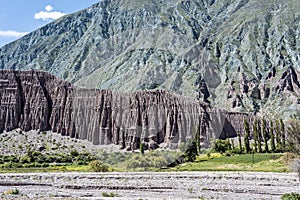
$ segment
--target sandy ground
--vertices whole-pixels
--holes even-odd
[[[0,174],[0,191],[2,199],[199,199],[203,198],[208,199],[280,199],[282,194],[294,192],[300,193],[300,185],[297,175],[293,173],[267,173],[245,172],[162,172],[158,173],[154,172],[127,173],[123,172],[121,173],[44,173]],[[18,189],[20,193],[17,195],[6,195],[3,193],[12,189]],[[113,193],[115,197],[104,197],[104,193]]]

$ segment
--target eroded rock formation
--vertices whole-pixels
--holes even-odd
[[[49,72],[54,75],[79,86],[94,88],[133,92],[146,89],[168,90],[181,95],[194,97],[198,96],[203,101],[210,102],[213,106],[236,112],[255,112],[268,117],[282,117],[286,119],[299,113],[300,91],[299,79],[300,69],[300,11],[300,0],[270,0],[266,1],[248,0],[162,0],[158,1],[148,0],[102,0],[96,4],[84,10],[65,16],[46,25],[11,43],[0,48],[0,69],[9,69],[26,70],[37,69]]]
[[[173,94],[166,91],[141,91],[132,93],[114,92],[107,90],[80,88],[59,79],[47,73],[39,71],[22,71],[0,70],[0,132],[9,131],[16,128],[20,128],[26,131],[34,129],[39,130],[51,130],[64,135],[81,139],[86,139],[96,144],[116,144],[129,150],[138,148],[141,141],[146,149],[154,149],[164,143],[166,147],[175,148],[181,143],[185,142],[198,132],[201,136],[203,143],[208,143],[212,138],[227,137],[235,137],[237,132],[243,132],[243,119],[252,120],[251,116],[241,113],[231,113],[212,108],[207,104],[194,99]]]

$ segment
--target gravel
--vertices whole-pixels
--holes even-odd
[[[208,199],[236,199],[240,200],[245,199],[280,199],[282,194],[294,192],[300,193],[300,185],[296,173],[269,173],[247,172],[124,172],[120,173],[22,173],[0,174],[0,189],[1,197],[5,199],[201,199],[201,197]],[[18,188],[19,195],[6,195],[7,191]],[[115,196],[113,197],[103,197],[107,194]]]

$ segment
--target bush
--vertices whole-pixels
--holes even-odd
[[[157,157],[153,159],[152,164],[153,167],[160,168],[166,166],[167,166],[167,164],[166,160],[162,157]]]
[[[18,158],[17,157],[13,155],[8,155],[10,156],[3,156],[3,158],[2,158],[4,162],[12,162],[16,163],[19,162]]]
[[[30,163],[30,157],[26,156],[24,156],[20,158],[20,163],[23,164]]]
[[[61,158],[56,162],[65,163],[72,163],[72,157],[71,157],[68,155],[61,155]]]
[[[22,166],[25,168],[37,167],[36,166],[36,164],[34,163],[27,163]]]
[[[36,162],[41,163],[39,164],[44,163],[45,163],[47,159],[45,155],[41,154],[36,157]]]
[[[77,162],[77,165],[86,165],[88,163],[84,160],[77,160],[76,164]]]
[[[94,160],[90,162],[89,165],[92,171],[97,172],[106,172],[110,169],[109,168],[106,164],[102,163],[100,160]]]
[[[6,195],[18,195],[20,193],[18,189],[16,187],[15,189],[11,189],[4,192],[3,194]]]
[[[186,161],[191,162],[195,161],[198,154],[197,145],[195,141],[192,141],[188,147],[187,148],[184,154],[185,160]]]
[[[77,150],[72,150],[70,153],[71,157],[75,158],[76,157],[80,154],[79,153]]]
[[[162,152],[147,152],[149,153],[141,154],[134,154],[126,161],[126,165],[127,169],[131,169],[142,168],[145,170],[148,168],[160,168],[167,165],[168,164],[165,158],[160,153]]]
[[[219,140],[215,140],[213,146],[212,150],[219,153],[224,153],[228,150],[231,150],[231,145],[229,141],[225,140],[217,139]]]
[[[300,200],[300,194],[296,193],[287,193],[289,194],[284,194],[281,198],[281,200]]]
[[[113,197],[117,196],[117,194],[104,192],[102,194],[103,197]]]
[[[43,163],[42,162],[41,167],[46,168],[50,166],[48,163]]]

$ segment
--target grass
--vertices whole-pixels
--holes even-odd
[[[285,172],[289,171],[288,166],[280,159],[283,154],[244,154],[240,155],[236,155],[227,157],[228,156],[215,156],[213,155],[209,157],[205,156],[207,155],[202,155],[197,158],[196,162],[190,163],[185,163],[174,168],[170,169],[170,171],[245,171],[268,172]]]
[[[26,168],[2,168],[0,169],[0,173],[23,173],[42,172],[90,172],[92,171],[89,166],[85,165],[69,165],[65,166],[56,166],[44,167],[40,167],[32,168],[34,167]]]
[[[176,167],[167,169],[162,169],[150,167],[145,168],[141,168],[127,169],[124,164],[123,167],[117,166],[113,168],[109,168],[109,171],[116,171],[120,172],[133,171],[195,171],[246,171],[269,172],[285,172],[289,171],[289,168],[282,157],[285,154],[245,154],[229,156],[225,156],[218,153],[212,153],[208,156],[207,154],[203,154],[197,157],[197,161],[193,162],[184,163]],[[24,167],[20,168],[0,168],[0,173],[41,172],[91,172],[92,170],[90,166],[86,165],[69,164],[61,166],[51,165],[48,167],[32,167],[28,168]]]

